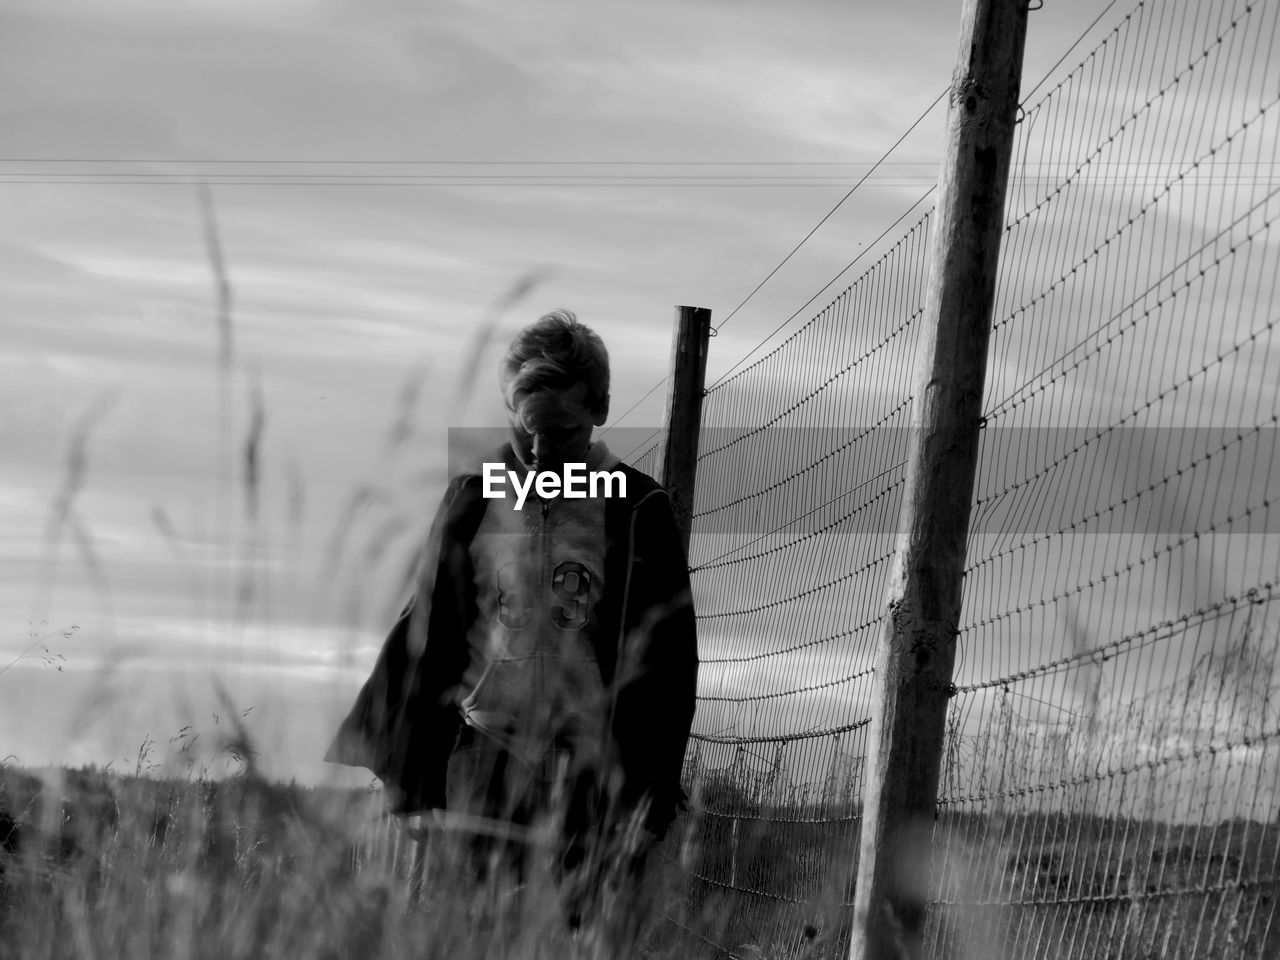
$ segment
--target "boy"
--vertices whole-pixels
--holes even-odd
[[[623,463],[590,436],[609,412],[609,357],[600,338],[567,311],[551,312],[517,335],[500,366],[511,437],[481,473],[464,473],[451,481],[436,516],[417,593],[388,637],[374,670],[326,755],[326,760],[372,768],[394,799],[394,811],[406,814],[439,808],[527,826],[549,815],[560,819],[556,854],[562,876],[582,866],[601,841],[637,819],[652,838],[662,837],[685,798],[678,782],[695,704],[697,650],[687,565],[667,495],[653,479]],[[574,464],[578,474],[605,478],[573,489]]]

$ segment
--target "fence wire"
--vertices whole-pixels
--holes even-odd
[[[906,232],[843,291],[771,351],[709,390],[704,402],[690,561],[700,620],[701,671],[699,705],[688,760],[694,807],[685,824],[685,855],[691,871],[690,897],[674,922],[695,934],[688,946],[707,955],[776,956],[842,942],[848,935],[874,649],[904,478],[912,360],[928,272],[929,214],[918,212]]]
[[[933,958],[1249,958],[1280,955],[1280,309],[1280,235],[1280,0],[1141,0],[1070,71],[1020,111],[1006,211],[954,686],[930,864],[906,865],[929,879],[926,953]],[[842,957],[847,954],[877,641],[905,479],[914,361],[929,271],[929,193],[902,215],[907,228],[845,288],[773,349],[714,384],[704,400],[690,565],[699,615],[699,706],[685,767],[691,802],[662,852],[689,886],[669,904],[664,931],[687,957]],[[356,855],[413,877],[422,852],[381,819]],[[655,431],[627,458],[652,474],[657,453]]]
[[[991,348],[981,463],[974,507],[956,679],[936,836],[935,906],[928,926],[932,955],[1036,957],[1252,957],[1280,955],[1280,743],[1280,603],[1280,477],[1277,306],[1280,133],[1280,14],[1276,3],[1167,1],[1138,3],[1073,71],[1024,114],[1018,128]]]
[[[932,957],[1280,957],[1280,603],[1280,479],[1276,215],[1280,215],[1280,2],[1145,0],[1131,7],[1062,80],[1021,109],[1007,203],[957,666],[935,834],[927,944]],[[927,283],[930,213],[916,210],[901,237],[845,289],[771,351],[715,385],[705,397],[691,557],[703,659],[698,710],[686,771],[694,800],[676,852],[692,873],[688,900],[670,917],[694,956],[843,956],[847,946],[873,664],[904,481],[913,361]]]

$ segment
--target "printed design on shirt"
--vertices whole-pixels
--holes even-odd
[[[528,626],[534,615],[534,606],[533,599],[525,589],[520,565],[512,560],[495,569],[494,576],[498,621],[504,627],[510,630],[518,630]]]
[[[555,568],[552,579],[552,592],[559,602],[552,605],[552,620],[560,629],[581,630],[587,623],[590,616],[590,602],[592,579],[591,571],[582,563],[567,559]]]
[[[588,624],[591,613],[591,597],[594,578],[590,568],[577,560],[565,560],[556,567],[552,575],[550,586],[549,618],[554,625],[565,630],[581,630]],[[526,587],[521,564],[513,560],[503,564],[493,571],[498,622],[508,630],[521,630],[530,625],[535,613],[535,604]]]
[[[606,694],[596,653],[599,608],[603,598],[606,548],[604,499],[558,500],[518,512],[499,499],[489,502],[469,549],[474,579],[476,616],[468,631],[470,662],[463,680],[466,690],[459,705],[467,723],[494,735],[515,736],[536,753],[549,739],[570,735],[571,731],[599,731]]]

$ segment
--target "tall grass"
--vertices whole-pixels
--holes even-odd
[[[349,841],[331,804],[318,804],[301,791],[244,780],[179,782],[81,775],[72,777],[76,793],[61,798],[43,789],[33,793],[7,776],[5,789],[20,815],[5,863],[0,941],[13,957],[394,956],[386,947],[420,927],[404,908],[403,886],[373,872],[353,873]]]
[[[388,843],[401,828],[380,816],[381,799],[367,792],[269,783],[249,773],[218,781],[204,777],[181,779],[113,775],[96,770],[27,771],[9,767],[0,772],[0,958],[170,958],[402,958],[601,957],[630,956],[639,944],[630,925],[632,904],[608,900],[618,891],[605,882],[601,918],[575,934],[564,921],[562,890],[536,856],[523,884],[499,873],[482,882],[467,870],[468,837],[446,830],[422,843]],[[419,872],[410,851],[421,852]],[[647,894],[663,881],[650,879]]]
[[[847,954],[857,856],[858,800],[852,782],[840,793],[734,769],[697,772],[692,807],[653,853],[641,882],[625,883],[613,861],[593,865],[600,908],[583,928],[572,931],[543,830],[533,832],[529,874],[518,878],[501,869],[477,872],[466,823],[412,824],[387,817],[378,789],[351,790],[269,782],[260,772],[256,742],[225,692],[218,691],[228,721],[216,753],[199,761],[192,727],[171,738],[177,755],[158,761],[151,738],[141,743],[132,771],[25,769],[0,760],[0,958],[199,958],[537,958],[717,957],[834,960]],[[1025,903],[976,904],[972,876],[941,877],[938,922],[946,930],[984,933],[941,938],[941,956],[985,960],[998,956],[1057,957],[1061,941],[1100,960],[1152,960],[1169,956],[1280,956],[1275,880],[1280,839],[1280,823],[1228,826],[1229,844],[1213,847],[1214,831],[1188,832],[1154,821],[1011,813],[1001,823],[1005,833],[1045,838],[1037,849],[1004,856],[969,854],[1029,893]],[[263,470],[268,415],[261,382],[250,377],[249,414],[243,438],[233,445],[231,391],[237,370],[231,274],[206,192],[200,197],[216,300],[214,381],[219,413],[217,446],[222,477],[215,511],[218,530],[233,529],[231,502],[238,503],[242,571],[196,571],[218,595],[230,631],[276,593],[255,590],[249,548],[264,539]],[[358,484],[330,524],[323,577],[337,595],[360,595],[369,587],[356,572],[378,571],[387,594],[403,598],[416,577],[416,551],[390,549],[422,529],[417,496],[440,486],[445,473],[438,465],[411,475],[409,496],[387,479]],[[73,429],[63,481],[52,502],[48,537],[51,567],[60,537],[70,536],[84,565],[101,583],[102,563],[76,501],[87,481],[89,436],[103,415],[98,407]],[[479,319],[452,395],[452,413],[466,408],[507,310],[521,305],[540,280],[523,276]],[[383,450],[395,462],[422,436],[417,417],[424,370],[413,369],[404,383]],[[18,659],[38,659],[61,670],[55,632],[34,632],[16,661],[0,666],[0,697]],[[176,557],[183,556],[180,536],[161,505],[150,516]],[[946,824],[965,815],[943,813],[939,834],[984,837],[991,824]],[[290,477],[290,524],[302,527],[306,477]],[[1034,914],[1035,944],[1018,940],[1019,914]],[[1205,876],[1248,878],[1248,883],[1205,885]],[[1009,731],[991,730],[987,737],[1007,752]],[[220,560],[234,560],[235,541],[227,535]],[[1217,952],[1180,952],[1183,939]],[[1038,755],[1028,747],[1009,761],[1016,765]],[[1065,836],[1092,838],[1068,852]],[[1079,901],[1051,911],[1054,899]]]
[[[157,757],[156,740],[146,736],[128,773],[95,768],[21,768],[13,756],[0,764],[0,958],[403,958],[624,957],[661,949],[670,927],[657,922],[671,897],[681,898],[679,871],[656,855],[641,884],[625,884],[612,863],[593,864],[599,907],[579,930],[566,923],[565,887],[553,873],[545,829],[532,836],[528,871],[518,879],[499,869],[476,873],[471,830],[444,822],[412,837],[405,822],[386,816],[380,790],[313,787],[269,781],[260,773],[259,750],[240,709],[215,682],[209,693],[222,702],[221,743],[201,760],[194,728],[186,725],[171,739],[168,757]],[[234,262],[220,235],[213,196],[203,188],[197,195],[213,289],[210,386],[216,410],[217,491],[210,513],[219,540],[211,569],[191,569],[195,605],[214,610],[230,635],[256,617],[272,618],[268,606],[280,593],[255,579],[254,556],[269,541],[263,470],[271,442],[262,379],[239,352],[235,313]],[[441,456],[415,472],[406,461],[424,433],[419,402],[426,369],[409,369],[385,440],[379,476],[355,486],[336,517],[321,519],[329,530],[319,586],[331,598],[364,598],[371,570],[380,578],[375,593],[402,599],[414,588],[418,545],[406,542],[426,529],[422,510],[447,479]],[[51,504],[46,565],[50,596],[61,541],[71,539],[81,562],[105,589],[102,560],[79,500],[89,479],[89,440],[107,412],[100,404],[73,428],[61,482]],[[510,311],[522,306],[544,277],[536,272],[517,279],[473,325],[448,409],[432,411],[445,424],[465,409],[476,390],[498,385],[484,370]],[[152,522],[176,559],[187,563],[181,536],[162,504],[150,504]],[[39,658],[61,670],[54,634],[33,634],[17,660]],[[290,477],[290,524],[302,528],[306,478]],[[248,385],[247,419],[238,438],[236,392]],[[97,710],[113,706],[105,694]]]

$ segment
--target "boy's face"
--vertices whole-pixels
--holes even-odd
[[[509,411],[513,448],[524,466],[536,470],[561,472],[564,463],[585,462],[593,428],[605,422],[607,411],[591,410],[583,403],[587,390],[584,383],[570,388],[540,390],[522,396]]]

